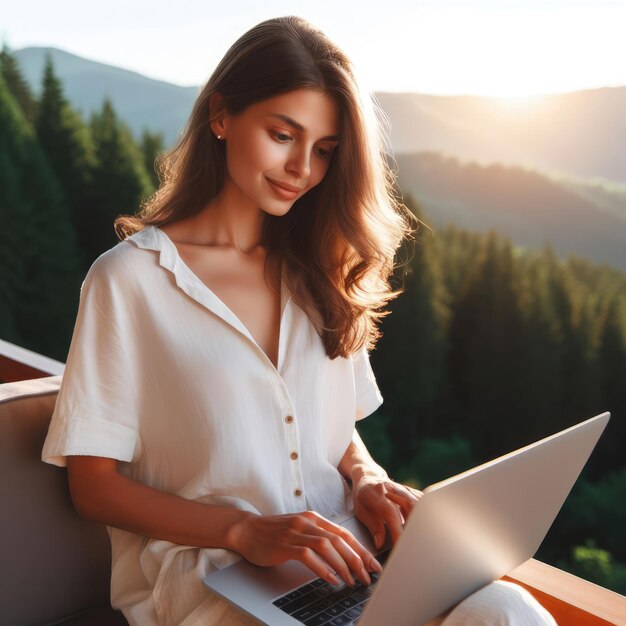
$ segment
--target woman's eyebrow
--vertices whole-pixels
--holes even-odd
[[[302,132],[306,130],[302,125],[290,117],[284,114],[280,114],[268,114],[267,117],[274,117],[279,119],[285,122],[297,130]],[[327,136],[321,139],[321,141],[329,140],[330,141],[339,141],[339,137],[335,135],[330,135],[332,136]]]

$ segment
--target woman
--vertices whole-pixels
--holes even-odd
[[[201,582],[203,576],[242,557],[261,566],[299,559],[327,582],[367,582],[380,565],[364,545],[328,519],[353,507],[379,548],[387,531],[394,542],[421,492],[393,482],[372,459],[354,427],[355,421],[373,412],[382,402],[367,356],[379,335],[376,325],[381,307],[397,295],[387,283],[400,242],[411,233],[409,212],[395,200],[371,100],[361,96],[348,58],[322,34],[300,17],[286,17],[264,21],[243,35],[228,51],[199,95],[180,142],[163,160],[163,183],[136,216],[119,216],[114,227],[122,241],[95,260],[83,283],[78,315],[63,380],[42,456],[44,461],[67,467],[73,503],[83,516],[107,525],[112,545],[111,599],[132,625],[245,624],[251,620],[210,593]],[[553,623],[521,588],[493,584],[486,591],[501,596],[488,612],[464,602],[447,618],[496,622],[503,615],[514,618],[516,601],[531,621],[509,623]]]

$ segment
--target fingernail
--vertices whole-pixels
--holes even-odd
[[[371,583],[371,579],[368,573],[364,567],[360,570],[361,576],[361,580],[366,583],[364,584],[370,585]]]
[[[373,569],[379,573],[383,572],[382,571],[382,566],[378,560],[374,558],[373,557],[372,562]]]
[[[329,572],[329,576],[331,580],[331,584],[335,585],[336,586],[340,585],[340,580],[334,574]]]
[[[374,534],[374,542],[377,549],[380,547],[380,535],[378,532]]]

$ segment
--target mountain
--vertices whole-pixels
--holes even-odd
[[[390,139],[395,154],[435,151],[484,164],[495,162],[518,165],[554,173],[626,182],[626,160],[622,157],[626,138],[626,87],[612,87],[549,95],[523,100],[473,96],[437,96],[415,93],[375,93],[376,98],[391,122]],[[108,95],[120,115],[138,137],[144,126],[164,133],[166,145],[171,145],[186,121],[200,87],[182,87],[145,77],[140,74],[82,58],[55,48],[29,47],[14,52],[32,89],[39,94],[46,53],[51,55],[57,74],[63,82],[68,100],[84,113],[100,108],[104,97]]]
[[[129,125],[135,137],[139,138],[144,128],[157,132],[162,132],[166,146],[172,146],[190,113],[198,91],[198,87],[182,87],[146,77],[138,73],[82,58],[55,48],[37,47],[28,47],[13,52],[31,89],[39,98],[46,53],[50,55],[57,75],[63,84],[65,96],[75,109],[79,110],[85,119],[94,111],[101,109],[104,98],[109,97],[120,117]]]
[[[626,185],[611,187],[602,183],[555,176],[516,166],[504,166],[500,164],[482,165],[432,153],[424,153],[396,155],[399,185],[405,195],[409,193],[419,202],[425,215],[424,221],[435,229],[449,223],[475,231],[485,232],[490,229],[508,235],[516,245],[539,249],[549,242],[560,257],[570,253],[626,270]]]
[[[626,159],[622,158],[626,137],[626,87],[587,90],[522,100],[468,96],[435,96],[413,93],[378,93],[374,94],[390,124],[390,140],[399,170],[398,178],[403,191],[411,193],[422,205],[433,227],[450,221],[473,230],[494,229],[511,237],[515,244],[537,248],[549,241],[560,255],[572,253],[626,270]],[[181,87],[55,49],[31,47],[13,51],[34,93],[39,95],[46,53],[50,54],[69,101],[86,116],[101,108],[105,95],[138,138],[144,127],[163,134],[166,147],[171,147],[188,117],[200,87]]]
[[[392,123],[390,138],[396,154],[423,151],[435,151],[482,163],[494,162],[523,165],[530,168],[588,178],[597,178],[626,182],[626,161],[623,157],[626,143],[626,87],[608,87],[518,100],[475,96],[435,96],[420,94],[377,93],[376,97]]]

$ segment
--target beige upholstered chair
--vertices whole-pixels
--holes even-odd
[[[61,375],[0,385],[0,538],[1,544],[0,623],[13,626],[60,624],[94,626],[127,625],[120,611],[112,609],[110,603],[110,543],[105,527],[82,519],[73,508],[68,488],[66,470],[41,462],[41,452],[61,380]]]

